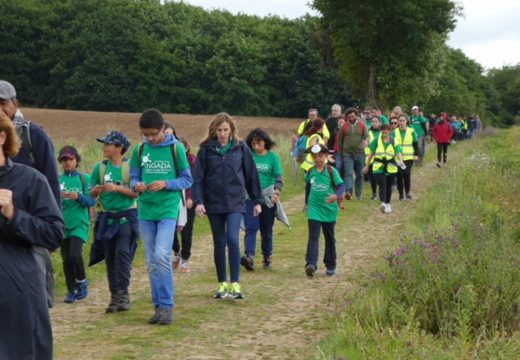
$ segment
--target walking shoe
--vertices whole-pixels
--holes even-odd
[[[77,280],[76,284],[77,290],[76,296],[76,300],[81,300],[87,297],[88,295],[88,282],[85,278],[83,281],[79,282]]]
[[[352,193],[349,191],[348,190],[345,194],[345,199],[347,200],[351,200],[352,196]]]
[[[379,208],[381,212],[381,213],[385,213],[386,208],[386,204],[384,203],[382,203],[379,207]]]
[[[272,257],[270,256],[264,256],[263,261],[263,268],[266,269],[272,269]]]
[[[182,259],[184,260],[181,260],[180,269],[181,273],[188,273],[190,272],[189,261],[189,260],[185,259],[187,260]]]
[[[392,211],[391,206],[389,203],[387,204],[386,205],[384,213],[386,214],[390,214]]]
[[[326,275],[330,277],[335,275],[336,274],[336,270],[334,269],[327,269],[326,271]]]
[[[123,290],[119,292],[119,296],[118,301],[119,299],[117,306],[117,311],[120,312],[125,311],[129,311],[130,309],[130,301],[128,292],[124,290]]]
[[[233,299],[244,299],[243,293],[242,293],[240,285],[238,282],[233,282],[230,286],[230,294],[229,296]]]
[[[362,200],[363,199],[362,195],[356,195],[356,199],[358,200]]]
[[[373,194],[371,198],[372,201],[376,201],[377,199],[377,195]]]
[[[412,200],[412,196],[410,194],[406,194],[406,199],[411,200]]]
[[[112,292],[111,297],[109,304],[105,310],[106,313],[113,313],[117,312],[118,308],[119,300],[119,293],[113,293]]]
[[[173,260],[172,262],[172,266],[175,271],[178,267],[181,261],[181,257],[177,254],[174,254]]]
[[[155,312],[153,316],[149,318],[148,323],[154,325],[152,324],[157,324],[158,320],[159,309],[157,306],[155,309]]]
[[[76,294],[73,290],[66,295],[64,302],[70,304],[74,303],[77,299],[76,298]]]
[[[403,195],[399,195],[399,201],[400,201],[404,200],[404,196]]]
[[[441,164],[439,162],[435,165],[439,168],[441,168]]]
[[[215,293],[213,297],[219,299],[223,299],[227,297],[228,295],[229,287],[227,282],[220,282],[219,285],[217,292]]]
[[[241,257],[241,265],[245,267],[247,271],[254,271],[254,259],[252,256],[248,255],[245,255]]]
[[[159,325],[168,325],[172,323],[173,319],[173,308],[171,307],[161,307],[157,308],[157,320],[156,324]]]
[[[305,268],[306,275],[309,277],[313,277],[316,272],[316,266],[315,266],[311,264],[307,264]]]

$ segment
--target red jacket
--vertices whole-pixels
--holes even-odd
[[[448,144],[450,143],[454,133],[453,126],[452,128],[451,124],[446,121],[442,121],[435,124],[433,129],[432,134],[435,139],[437,144]]]

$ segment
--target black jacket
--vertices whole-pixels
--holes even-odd
[[[0,290],[0,359],[52,359],[52,333],[46,298],[38,267],[31,249],[33,245],[53,250],[59,247],[59,239],[63,238],[64,224],[62,216],[45,177],[37,171],[24,165],[16,164],[9,160],[7,165],[0,168],[0,188],[12,190],[15,210],[13,219],[9,222],[0,213]]]
[[[262,198],[260,183],[255,163],[250,150],[246,144],[240,141],[232,145],[227,153],[221,154],[219,150],[221,146],[217,140],[211,140],[201,146],[197,155],[192,192],[192,197],[195,204],[204,204],[207,214],[216,214],[236,212],[245,213],[245,202],[247,194],[252,200],[257,205]]]

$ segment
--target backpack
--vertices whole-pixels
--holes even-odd
[[[304,160],[305,156],[305,152],[308,139],[308,135],[303,135],[299,137],[298,137],[294,146],[294,153],[293,155],[295,159],[296,159],[298,163],[302,163]]]
[[[123,158],[122,167],[122,174],[123,184],[127,184],[126,185],[130,184],[130,168],[129,161],[127,158]],[[101,162],[100,167],[99,176],[99,180],[101,184],[104,184],[104,177],[106,172],[108,160],[107,161],[106,159]],[[86,179],[82,178],[82,184],[84,184],[85,180]],[[81,178],[82,174],[80,174]]]
[[[362,122],[358,121],[357,124],[359,127],[360,131],[362,135],[366,135],[367,134],[366,129],[366,125]],[[343,130],[343,135],[344,137],[347,133],[347,131],[351,124],[347,121],[343,126],[342,128]],[[354,127],[356,125],[355,123]]]
[[[331,165],[327,164],[326,167],[327,171],[329,174],[334,190],[337,195],[338,187],[336,183],[335,183],[333,170]],[[310,188],[310,182],[307,181],[306,187],[305,198],[305,202],[307,205],[308,196],[309,198]],[[338,204],[341,209],[343,209],[343,207],[342,203],[343,199],[339,197],[337,199]],[[308,173],[310,174],[311,172],[315,166],[311,166],[313,167],[309,168]]]
[[[31,121],[25,121],[20,128],[17,128],[17,132],[19,137],[21,141],[21,148],[27,155],[29,161],[32,166],[35,164],[35,159],[34,154],[32,150],[32,144],[30,134],[30,129]]]

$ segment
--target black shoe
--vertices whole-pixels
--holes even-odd
[[[400,201],[404,200],[404,196],[402,195],[399,196],[399,201]]]
[[[156,324],[161,325],[168,325],[172,323],[173,319],[173,308],[171,307],[161,307],[157,308],[157,320]]]
[[[411,200],[412,200],[412,196],[410,194],[406,194],[406,199]]]
[[[245,255],[241,257],[241,265],[245,267],[247,271],[254,271],[254,258],[249,255]]]
[[[117,306],[117,311],[121,312],[122,311],[129,311],[130,309],[130,304],[129,295],[127,291],[121,291],[119,294],[119,299]]]
[[[313,277],[316,272],[316,266],[315,266],[311,264],[307,264],[305,268],[305,271],[308,277]]]
[[[108,306],[105,311],[107,313],[114,313],[118,311],[119,297],[119,293],[112,293],[111,296],[110,302]]]
[[[375,195],[372,195],[371,199],[372,201],[376,201],[378,199],[377,196],[378,195],[373,194]]]
[[[270,256],[264,256],[263,261],[263,268],[266,269],[272,269],[272,257]]]
[[[157,324],[158,320],[158,318],[159,308],[155,308],[155,312],[153,316],[149,318],[148,323],[154,325],[152,324]]]

